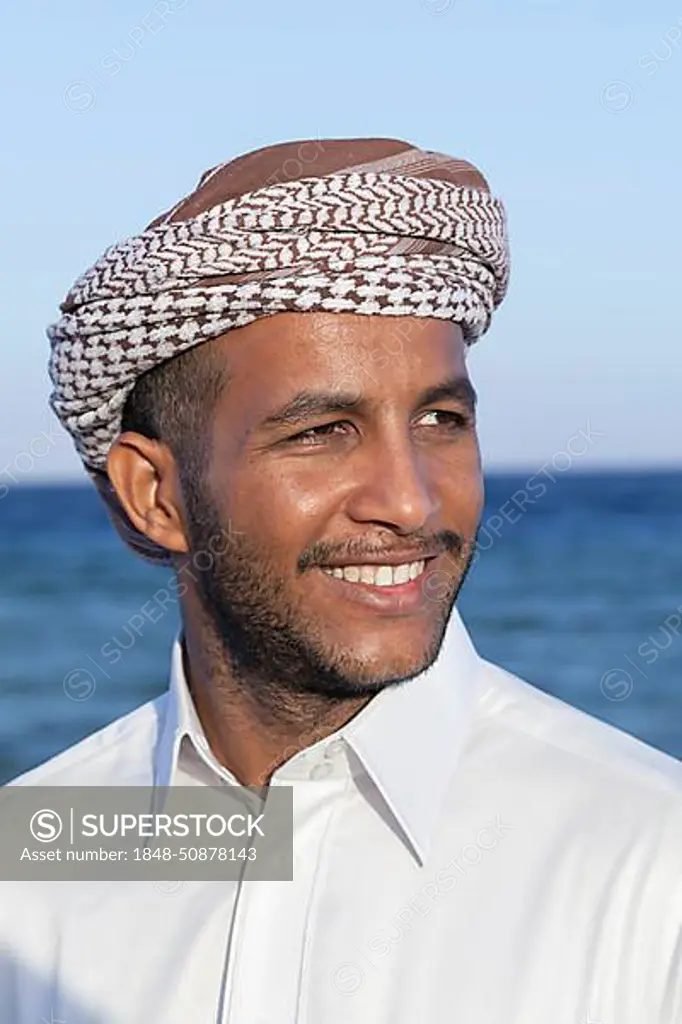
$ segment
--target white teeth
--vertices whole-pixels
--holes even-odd
[[[423,573],[425,566],[425,560],[411,563],[406,563],[396,566],[377,566],[369,565],[323,568],[323,572],[351,583],[359,582],[377,586],[392,586],[406,583],[416,578]]]
[[[374,585],[379,586],[389,586],[394,583],[393,570],[391,566],[381,566],[377,569],[375,577]]]
[[[410,564],[405,564],[395,567],[393,574],[395,584],[401,584],[409,582],[410,578]]]

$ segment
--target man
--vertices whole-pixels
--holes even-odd
[[[474,554],[483,495],[467,349],[487,328],[508,287],[508,251],[504,210],[474,166],[394,140],[331,140],[274,145],[206,172],[195,191],[136,238],[111,248],[74,286],[51,333],[53,402],[127,542],[142,556],[174,566],[183,615],[166,693],[16,781],[20,785],[294,786],[293,882],[186,882],[170,893],[144,882],[13,886],[3,898],[2,1021],[26,1024],[50,1017],[77,1024],[406,1024],[467,1021],[476,1024],[671,1024],[682,1021],[682,785],[678,763],[486,663],[476,653],[453,605]]]

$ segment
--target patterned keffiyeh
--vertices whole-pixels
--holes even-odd
[[[107,454],[120,430],[122,407],[140,374],[198,344],[275,313],[319,311],[437,318],[459,323],[469,344],[484,333],[508,286],[509,260],[505,211],[473,165],[393,140],[360,140],[316,140],[278,145],[243,156],[203,174],[195,191],[140,234],[110,247],[74,284],[61,306],[61,319],[48,329],[51,351],[52,408],[72,436],[83,461],[106,500],[122,535],[139,553],[153,560],[168,561],[167,554],[132,530],[106,476]]]

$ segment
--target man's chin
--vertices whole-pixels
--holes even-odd
[[[334,646],[337,657],[331,657],[329,663],[334,665],[339,678],[344,678],[346,691],[367,694],[379,692],[387,687],[405,682],[419,675],[428,669],[436,659],[442,645],[445,629],[432,629],[425,638],[423,634],[417,641],[411,644],[403,629],[402,636],[397,636],[395,642],[390,644],[383,638],[374,638],[358,645],[358,640],[338,643]]]

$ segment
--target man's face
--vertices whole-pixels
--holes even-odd
[[[317,314],[282,314],[254,323],[212,343],[222,349],[231,378],[212,419],[210,463],[201,491],[185,493],[190,551],[222,551],[198,577],[199,596],[236,673],[272,686],[339,697],[369,695],[385,685],[418,675],[436,658],[457,593],[468,568],[483,501],[479,454],[462,334],[456,325],[431,319]],[[212,539],[219,534],[232,539],[219,547]]]

